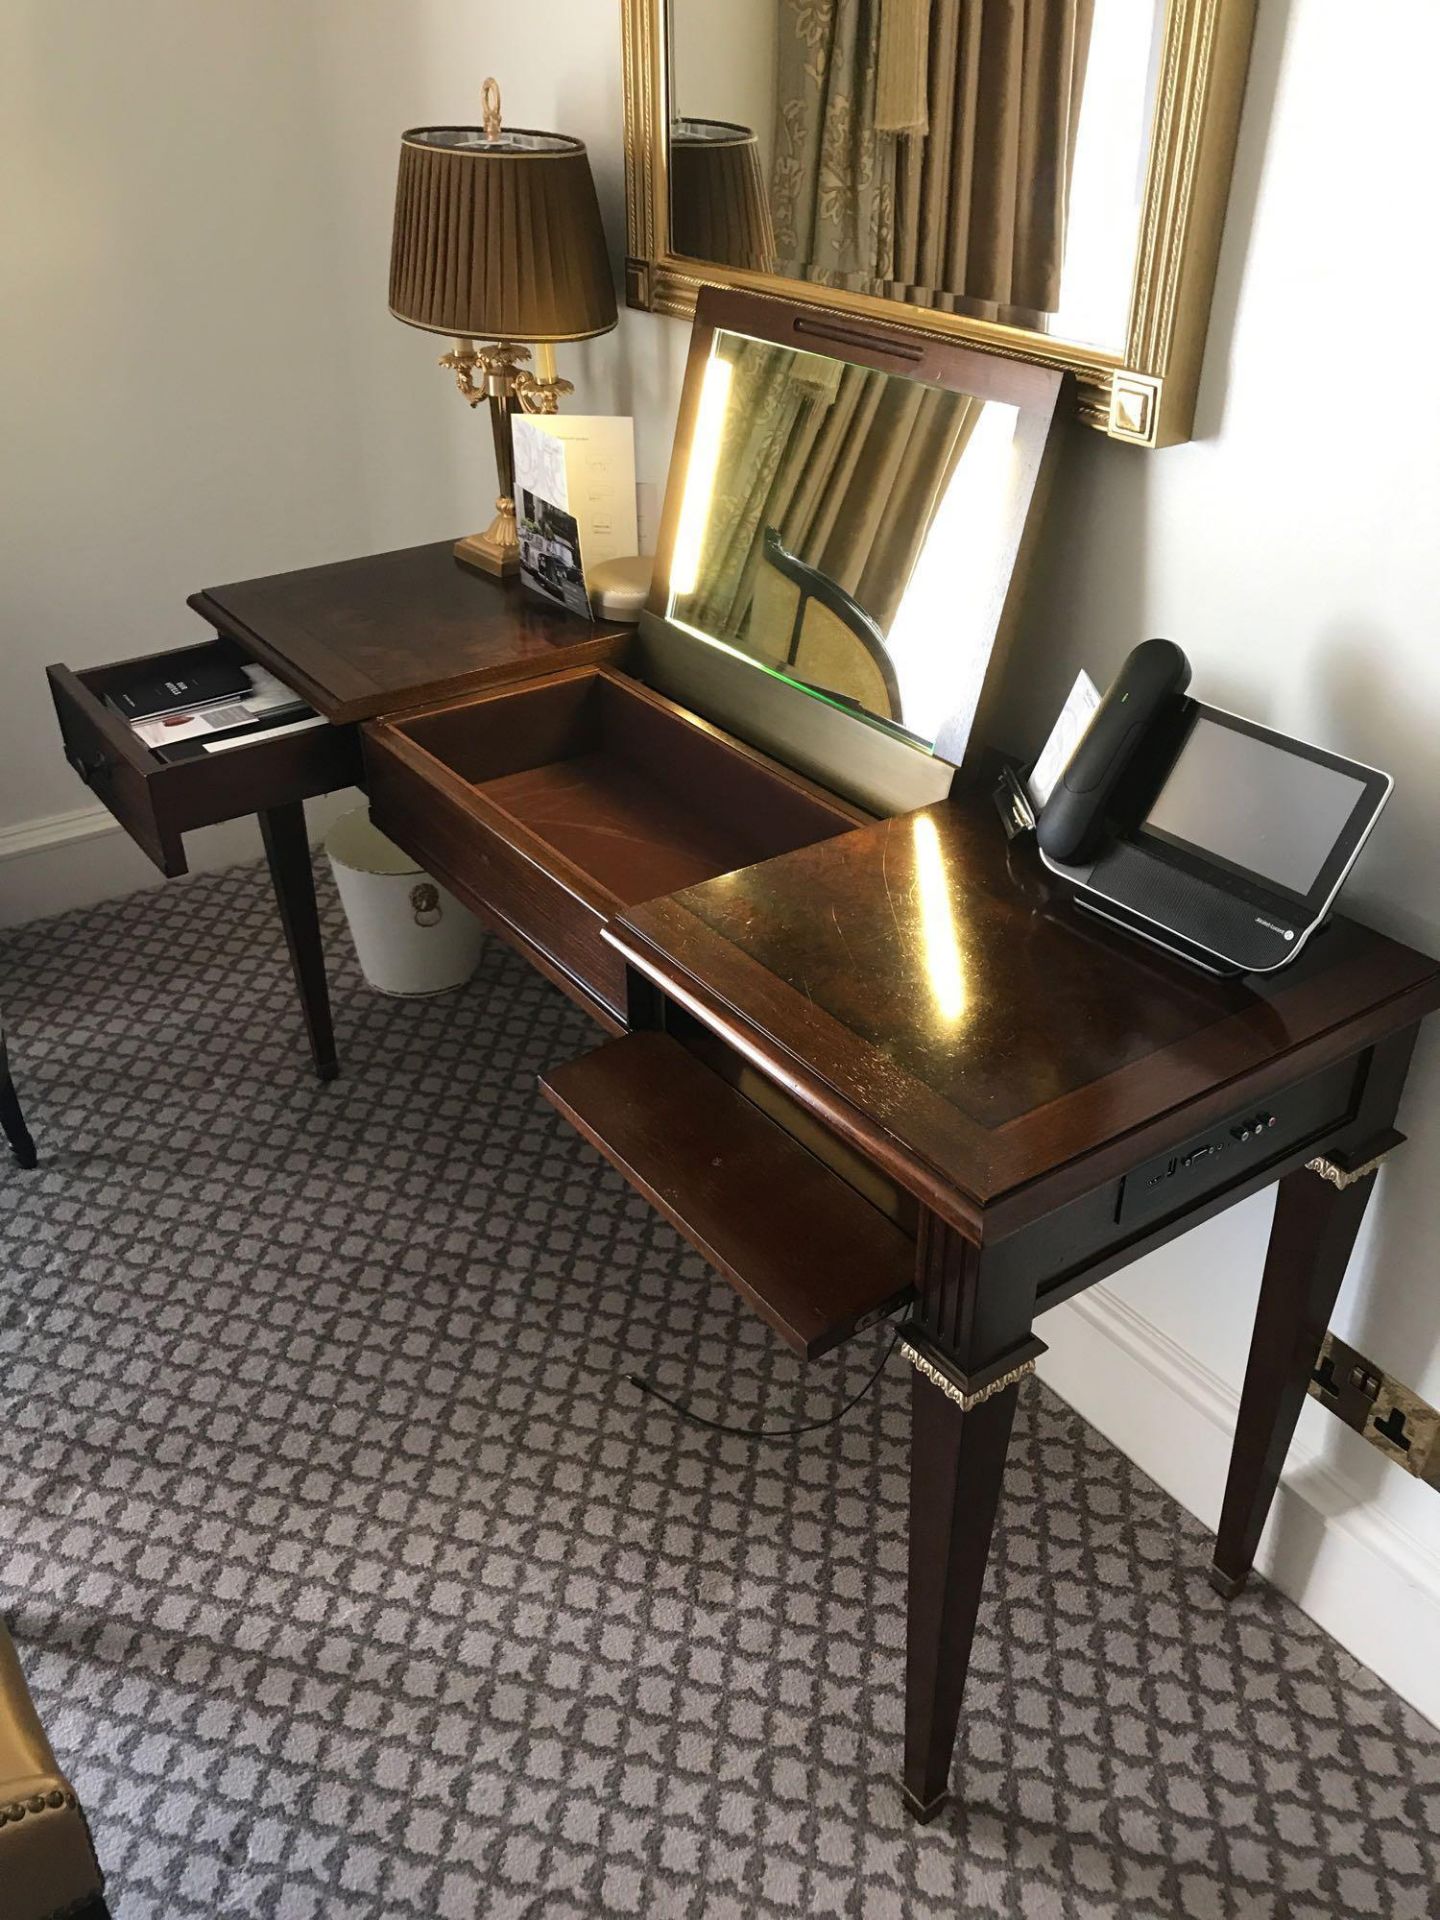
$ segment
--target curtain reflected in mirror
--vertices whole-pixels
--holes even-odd
[[[672,244],[676,253],[1062,336],[1118,351],[1124,343],[1165,0],[726,0],[668,0],[674,121],[671,134]],[[691,128],[725,128],[708,155]],[[744,192],[736,185],[738,139],[748,168]]]
[[[733,650],[837,704],[855,708],[930,745],[938,740],[987,660],[1012,563],[1018,494],[1033,485],[1033,472],[1016,459],[1017,407],[721,330],[715,336],[700,388],[670,569],[667,617],[692,633]]]

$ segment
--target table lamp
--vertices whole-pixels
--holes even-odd
[[[456,347],[441,358],[470,406],[490,402],[500,494],[495,518],[485,531],[456,543],[456,558],[494,576],[518,570],[511,419],[514,408],[552,414],[572,383],[555,377],[551,342],[590,338],[616,326],[615,291],[585,144],[561,134],[501,127],[499,86],[488,78],[482,90],[482,125],[413,128],[402,135],[391,259],[389,302],[393,315],[413,326],[454,337]],[[539,342],[539,376],[524,367],[530,349],[519,342]]]

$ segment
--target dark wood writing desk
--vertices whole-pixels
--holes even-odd
[[[694,1019],[896,1189],[890,1215],[913,1239],[914,1304],[902,1344],[914,1367],[905,1790],[912,1811],[926,1819],[942,1804],[1018,1383],[1044,1348],[1032,1330],[1037,1315],[1267,1184],[1280,1185],[1211,1578],[1227,1598],[1240,1590],[1251,1566],[1320,1344],[1382,1156],[1400,1141],[1393,1123],[1419,1019],[1440,1004],[1440,979],[1433,961],[1348,921],[1336,921],[1287,969],[1252,984],[1210,980],[1088,922],[1050,888],[1029,846],[1010,851],[985,794],[878,824],[631,912],[613,931],[634,973],[635,1036],[549,1076],[556,1097],[601,1148],[632,1131],[621,1076],[601,1065],[636,1044],[670,1046]],[[769,1224],[776,1237],[806,1232],[808,1221],[777,1191]],[[704,1181],[677,1172],[675,1218]],[[794,1318],[788,1293],[769,1315],[783,1329]]]
[[[885,1314],[907,1310],[902,1346],[913,1367],[909,1628],[904,1793],[921,1819],[942,1804],[1018,1385],[1043,1349],[1033,1323],[1047,1309],[1267,1184],[1279,1191],[1211,1577],[1228,1596],[1244,1584],[1379,1163],[1400,1140],[1394,1122],[1418,1022],[1440,1004],[1435,961],[1340,918],[1283,971],[1251,983],[1212,981],[1083,919],[1046,879],[1027,846],[1008,847],[983,793],[877,823],[625,677],[625,634],[578,625],[454,567],[445,545],[209,591],[191,602],[220,633],[304,692],[335,726],[223,756],[185,784],[155,766],[102,704],[111,669],[51,672],[70,760],[168,871],[188,825],[260,809],[317,1065],[334,1064],[301,803],[307,794],[363,777],[378,821],[615,1036],[545,1075],[546,1094],[801,1353],[819,1354]]]

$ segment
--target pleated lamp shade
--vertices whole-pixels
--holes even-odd
[[[578,340],[609,331],[617,321],[615,291],[585,144],[562,135],[508,128],[491,138],[478,126],[411,129],[402,136],[392,248],[389,301],[392,314],[413,326],[458,338],[524,342]]]
[[[670,204],[673,251],[688,257],[765,272],[775,270],[776,245],[756,135],[747,126],[713,120],[677,119],[672,123],[670,149]]]

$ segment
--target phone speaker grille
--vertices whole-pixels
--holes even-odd
[[[1255,905],[1123,844],[1109,851],[1090,873],[1089,886],[1093,892],[1245,968],[1267,968],[1284,959],[1293,946],[1282,931],[1274,932],[1260,923]]]

